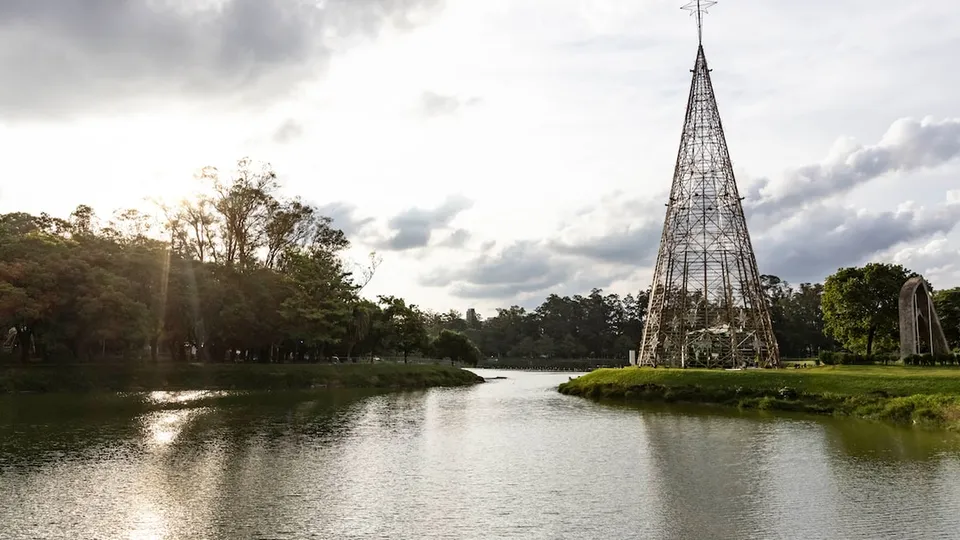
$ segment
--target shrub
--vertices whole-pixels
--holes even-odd
[[[779,394],[780,398],[785,399],[797,399],[797,392],[795,389],[788,387],[784,387],[779,390]]]
[[[884,353],[869,355],[855,353],[828,351],[821,351],[817,359],[818,362],[824,365],[868,365],[881,363],[885,364],[892,363],[896,363],[897,359],[896,355],[889,353]]]
[[[480,351],[474,343],[464,334],[444,329],[439,335],[430,345],[431,351],[439,358],[448,358],[453,362],[460,361],[470,365],[476,367],[483,356]]]
[[[763,397],[758,400],[756,404],[757,409],[762,410],[769,410],[774,408],[775,402],[774,398],[768,397]]]
[[[899,355],[895,353],[881,353],[873,355],[873,359],[875,363],[887,365],[888,364],[896,364],[899,359]]]
[[[943,366],[960,364],[960,360],[956,354],[940,354],[936,355],[924,354],[915,354],[904,358],[904,364],[914,366],[934,366],[938,365]]]

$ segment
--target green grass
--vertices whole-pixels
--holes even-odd
[[[157,390],[298,390],[316,388],[355,388],[410,389],[433,387],[463,386],[482,382],[483,378],[471,372],[447,365],[396,364],[186,364],[161,363],[157,364],[103,364],[0,367],[0,392],[152,391]]]
[[[562,384],[559,389],[561,393],[599,399],[611,399],[640,402],[646,401],[709,403],[747,408],[800,411],[822,414],[847,415],[903,423],[929,425],[960,430],[960,368],[943,368],[888,366],[829,366],[803,369],[724,371],[720,370],[645,368],[600,369]]]

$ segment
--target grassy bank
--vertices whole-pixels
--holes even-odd
[[[771,410],[797,411],[821,414],[844,415],[901,423],[953,429],[960,429],[960,369],[889,366],[831,366],[805,369],[726,371],[716,370],[645,368],[601,369],[562,384],[558,387],[561,393],[597,399],[610,399],[635,402],[678,402],[701,403]]]
[[[463,386],[483,382],[482,378],[471,372],[447,365],[361,364],[181,364],[161,363],[157,364],[102,364],[0,367],[0,393],[27,392],[140,391],[165,390],[293,390],[316,388],[354,388],[411,389],[434,387]]]
[[[628,360],[608,359],[575,359],[553,358],[548,359],[536,358],[485,358],[478,363],[478,367],[493,369],[527,370],[538,371],[588,371],[599,368],[610,367],[622,367],[628,365]]]

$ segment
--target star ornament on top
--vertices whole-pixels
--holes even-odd
[[[698,39],[702,44],[702,15],[707,13],[707,10],[711,7],[717,4],[717,0],[691,0],[680,9],[690,11],[691,15],[695,14],[697,18],[698,34]]]
[[[709,8],[717,4],[717,0],[691,0],[686,4],[680,8],[691,12],[691,16],[695,13],[706,13]]]

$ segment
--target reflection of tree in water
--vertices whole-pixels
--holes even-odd
[[[330,486],[319,479],[340,479],[335,463],[338,455],[343,454],[348,440],[356,436],[369,402],[379,397],[367,397],[370,392],[325,392],[321,393],[268,394],[258,400],[225,410],[208,429],[215,444],[205,453],[211,459],[220,454],[223,458],[205,496],[211,517],[195,522],[211,528],[210,536],[220,538],[258,537],[290,529],[291,523],[302,523],[311,520],[304,510],[323,504],[330,496]]]
[[[960,435],[951,432],[926,430],[913,427],[898,426],[879,422],[860,421],[851,419],[825,419],[821,422],[824,426],[826,438],[835,453],[852,459],[886,462],[915,462],[941,459],[945,453],[954,453],[960,449]]]
[[[368,392],[327,392],[320,393],[270,393],[237,402],[197,419],[184,428],[177,450],[167,456],[163,472],[168,476],[163,492],[168,499],[185,503],[192,498],[193,509],[189,513],[193,535],[223,538],[257,537],[292,530],[327,530],[336,513],[330,511],[336,501],[343,502],[353,492],[357,498],[370,499],[384,487],[380,484],[390,471],[377,469],[374,465],[386,467],[397,460],[397,456],[377,456],[383,447],[370,442],[390,438],[415,429],[423,417],[422,398],[417,393],[379,394]]]
[[[365,404],[357,392],[291,393],[229,395],[180,403],[174,398],[162,404],[139,396],[16,396],[16,406],[5,407],[0,415],[0,484],[4,474],[25,475],[28,480],[13,481],[11,496],[17,497],[17,488],[25,488],[22,497],[43,499],[44,503],[91,510],[80,525],[67,514],[60,525],[44,514],[46,534],[70,528],[79,537],[125,537],[132,533],[180,538],[215,537],[243,537],[282,530],[293,514],[301,522],[305,506],[291,502],[289,497],[298,495],[317,504],[324,496],[322,483],[306,481],[295,467],[313,467],[310,476],[337,476],[329,458],[343,451],[344,440],[350,437]],[[0,521],[36,527],[29,514],[7,515],[0,508]],[[96,500],[72,500],[89,492],[95,486]],[[317,454],[302,460],[291,459],[291,453]]]
[[[167,516],[182,516],[164,521],[168,532],[177,537],[210,537],[223,538],[256,537],[285,530],[292,524],[310,521],[303,511],[320,504],[329,497],[329,487],[316,478],[337,478],[336,456],[342,454],[347,440],[355,436],[369,403],[379,397],[364,399],[370,392],[326,391],[321,393],[303,392],[263,393],[229,396],[218,401],[219,406],[203,408],[204,414],[192,414],[168,446],[158,448],[147,467],[151,472],[138,500],[142,506],[163,508]],[[155,417],[164,418],[184,411],[159,411]]]
[[[837,493],[836,511],[844,518],[838,522],[838,537],[853,538],[910,537],[925,538],[942,537],[943,531],[960,531],[960,466],[956,451],[960,448],[960,438],[956,434],[849,420],[825,421],[825,438],[828,442],[828,452],[826,456]]]
[[[136,417],[146,409],[144,403],[137,397],[41,394],[31,395],[0,396],[0,470],[10,467],[34,468],[66,460],[100,459],[104,453],[117,454],[135,451],[141,426]]]
[[[845,538],[934,537],[948,530],[960,530],[960,482],[960,461],[956,457],[960,436],[844,419],[790,419],[749,415],[736,420],[725,414],[646,413],[641,418],[650,440],[648,451],[656,477],[648,491],[662,512],[661,536],[673,538],[745,538],[750,537]]]
[[[66,459],[101,459],[105,452],[115,455],[161,448],[183,451],[214,440],[238,448],[254,440],[272,441],[292,437],[299,442],[344,437],[354,418],[349,406],[371,392],[353,391],[327,391],[323,393],[298,392],[219,395],[199,395],[189,400],[178,399],[183,392],[174,392],[165,399],[155,399],[149,394],[117,394],[8,396],[0,396],[0,466],[27,466]],[[174,413],[176,411],[202,411],[203,414]],[[177,456],[166,450],[165,455]]]

